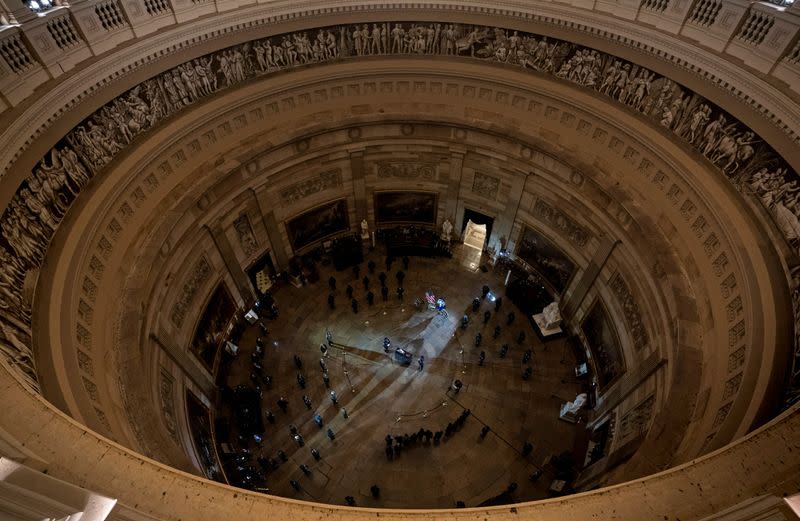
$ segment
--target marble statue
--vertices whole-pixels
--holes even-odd
[[[559,308],[559,304],[556,300],[548,305],[543,309],[543,314],[545,321],[545,329],[551,329],[555,327],[559,327],[562,319]]]
[[[360,224],[361,230],[361,238],[367,240],[370,238],[369,227],[368,223],[366,219],[363,219]]]
[[[441,238],[443,241],[450,242],[451,240],[451,235],[453,228],[451,223],[446,218],[442,225],[442,231]]]
[[[574,423],[575,423],[579,420],[578,414],[585,404],[588,398],[587,393],[581,393],[576,396],[575,401],[569,401],[563,404],[560,411],[560,419]]]

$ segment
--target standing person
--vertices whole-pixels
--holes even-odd
[[[397,270],[399,271],[396,274],[396,278],[399,286],[402,286],[405,277],[405,273],[401,270]]]
[[[479,357],[479,365],[482,366],[483,366],[485,359],[486,356],[485,351],[481,351]]]
[[[380,272],[378,276],[379,280],[380,283],[382,287],[385,286],[387,276],[386,276],[385,272]]]
[[[336,405],[338,402],[338,398],[337,394],[335,390],[331,390],[329,394],[331,400],[334,405]]]
[[[489,321],[491,317],[491,312],[487,310],[487,311],[484,312],[484,324],[487,324]]]
[[[326,433],[330,440],[334,440],[335,438],[335,434],[333,430],[329,427]]]
[[[346,288],[346,292],[347,298],[352,299],[353,297],[353,288],[349,283]]]
[[[354,297],[351,301],[351,306],[353,313],[357,313],[358,311],[358,302]]]
[[[501,327],[498,325],[494,327],[493,339],[497,339],[500,336],[501,332]]]
[[[401,301],[403,300],[404,288],[401,286],[397,288],[397,295],[399,300]]]
[[[475,337],[475,347],[479,347],[480,346],[482,341],[482,337],[481,333],[477,333]]]
[[[369,273],[371,274],[375,274],[374,273],[376,266],[375,262],[372,260],[370,260],[367,265]]]
[[[370,291],[369,291],[366,296],[367,300],[369,306],[372,306],[374,303],[374,293]]]
[[[335,291],[336,287],[336,278],[333,276],[331,276],[328,281],[330,290],[333,291]]]
[[[365,275],[362,281],[364,288],[365,291],[368,291],[369,289],[370,280],[368,276]]]
[[[424,367],[424,356],[422,355],[421,354],[418,360],[418,367],[420,371],[422,371]]]
[[[381,291],[382,298],[384,302],[388,301],[388,295],[389,291],[387,286],[383,285],[382,284]]]
[[[502,305],[502,297],[498,297],[495,302],[495,312],[499,312],[500,309]]]
[[[507,317],[507,326],[509,326],[514,322],[515,318],[515,314],[513,311],[509,313]]]

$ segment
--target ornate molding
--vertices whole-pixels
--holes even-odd
[[[165,368],[161,367],[159,378],[159,395],[162,414],[167,429],[174,441],[180,445],[180,442],[177,433],[177,425],[175,409],[174,378]]]
[[[239,244],[244,254],[248,258],[259,251],[259,244],[254,234],[248,214],[244,213],[234,220],[233,226],[235,230]]]
[[[380,179],[394,178],[403,179],[419,179],[429,181],[434,181],[437,179],[438,167],[435,163],[412,161],[380,161],[375,164],[376,175]]]
[[[178,328],[182,327],[188,309],[196,297],[197,291],[210,277],[212,273],[211,265],[203,255],[196,263],[187,281],[184,285],[176,303],[173,306],[170,315],[171,322]]]
[[[619,302],[622,308],[634,346],[638,351],[648,347],[649,337],[643,322],[639,308],[627,284],[621,274],[617,272],[610,279],[609,286]]]

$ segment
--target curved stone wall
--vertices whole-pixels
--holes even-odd
[[[424,144],[442,140],[441,132],[423,132],[431,118],[450,127],[449,148],[491,150],[508,141],[499,164],[517,165],[508,180],[519,179],[532,166],[549,182],[533,190],[520,211],[535,214],[535,202],[548,189],[579,194],[575,187],[587,187],[575,215],[589,211],[607,234],[614,229],[638,257],[641,244],[648,244],[647,258],[632,266],[625,256],[611,258],[631,288],[645,266],[648,293],[665,284],[672,294],[652,316],[679,318],[659,327],[673,345],[662,356],[670,360],[658,386],[665,406],[655,412],[651,420],[676,436],[660,437],[634,475],[643,475],[696,455],[746,432],[771,401],[769,383],[779,371],[784,354],[773,350],[787,335],[785,309],[781,307],[781,268],[773,259],[741,245],[764,241],[747,205],[728,202],[735,193],[724,178],[704,174],[697,155],[665,140],[659,127],[648,127],[640,117],[607,104],[601,96],[562,86],[518,70],[506,70],[501,82],[484,80],[498,70],[485,64],[435,63],[410,58],[386,63],[377,75],[357,61],[301,70],[229,91],[172,120],[146,138],[90,186],[91,196],[77,199],[78,206],[51,248],[54,261],[43,273],[43,286],[55,290],[36,307],[39,316],[70,316],[69,321],[40,332],[38,344],[49,357],[46,396],[99,430],[104,429],[123,443],[170,462],[169,455],[148,451],[148,447],[175,447],[160,418],[144,421],[129,416],[131,383],[88,376],[74,359],[76,352],[92,355],[97,375],[126,375],[125,366],[150,368],[152,389],[159,372],[152,357],[142,359],[153,345],[147,335],[162,328],[141,325],[142,310],[153,304],[171,309],[193,270],[192,264],[165,264],[164,259],[194,259],[211,237],[198,241],[197,223],[206,223],[210,230],[229,227],[223,208],[238,214],[253,187],[262,218],[282,205],[279,194],[291,170],[339,148],[348,155],[376,137]],[[315,204],[311,200],[290,206],[266,228],[281,233],[281,220]],[[365,125],[393,119],[409,121],[372,136]],[[626,403],[609,406],[622,414],[648,397],[632,395]],[[181,345],[189,334],[186,323],[178,334],[158,335]],[[152,426],[158,436],[148,440],[135,431],[137,425]],[[288,244],[279,236],[269,247],[291,256]],[[216,253],[208,258],[217,270],[233,272]],[[507,237],[514,241],[524,217],[515,220]],[[93,356],[97,346],[113,347],[114,355]],[[92,326],[83,319],[81,301],[91,308]],[[331,133],[331,122],[342,121],[351,129]],[[616,273],[610,263],[601,278],[610,281]],[[157,405],[157,397],[147,389],[140,395]],[[497,136],[488,141],[471,141],[479,135]],[[213,282],[207,281],[199,292],[210,292]],[[619,298],[606,289],[603,301]],[[93,399],[86,382],[96,385]],[[227,275],[230,289],[238,283]],[[447,200],[457,205],[461,195]],[[407,99],[414,88],[414,103]]]
[[[612,98],[649,117],[691,144],[743,190],[755,192],[770,211],[787,240],[795,240],[800,222],[791,184],[794,174],[776,153],[751,131],[706,100],[647,69],[603,53],[569,43],[505,29],[453,24],[382,23],[319,28],[311,39],[306,31],[250,42],[186,62],[139,85],[99,109],[65,137],[35,168],[6,210],[2,224],[4,238],[18,260],[4,275],[12,288],[23,281],[26,268],[36,268],[69,200],[99,171],[140,134],[181,109],[217,91],[277,70],[349,57],[392,54],[441,55],[467,54],[478,58],[515,65],[568,80]],[[21,324],[26,323],[25,299],[10,290],[5,296],[5,306]],[[29,363],[21,365],[29,375],[34,372]],[[27,335],[24,327],[16,337]]]
[[[296,200],[303,187],[285,183],[291,167],[324,157],[347,158],[342,178],[358,216],[368,215],[372,204],[354,188],[354,176],[370,147],[384,145],[369,131],[383,124],[381,135],[402,144],[443,147],[460,170],[459,192],[442,191],[444,210],[455,216],[466,203],[497,211],[507,202],[470,189],[469,178],[482,169],[510,169],[497,177],[503,189],[520,195],[515,216],[506,220],[505,237],[512,245],[527,224],[559,237],[584,268],[588,264],[553,211],[561,205],[591,216],[597,232],[622,241],[575,315],[582,316],[596,297],[608,303],[626,332],[626,357],[638,368],[655,352],[668,362],[664,368],[640,378],[635,392],[600,404],[602,413],[624,417],[655,396],[653,414],[645,423],[675,436],[644,442],[650,458],[635,458],[607,482],[649,474],[727,443],[770,416],[791,339],[786,267],[794,264],[798,224],[793,171],[768,145],[710,101],[634,62],[559,40],[483,26],[458,25],[459,34],[436,38],[436,23],[401,22],[414,47],[392,53],[392,22],[378,41],[361,37],[361,54],[351,25],[334,40],[337,55],[301,64],[302,35],[316,25],[305,20],[286,46],[298,54],[272,69],[261,38],[190,59],[127,90],[114,86],[114,98],[91,115],[82,108],[57,123],[64,140],[55,145],[22,183],[3,216],[3,349],[36,391],[31,346],[35,346],[44,395],[74,418],[130,447],[184,469],[194,468],[184,453],[186,422],[176,414],[181,400],[170,401],[169,380],[179,390],[203,380],[202,370],[189,379],[191,356],[179,367],[162,371],[183,348],[192,319],[173,321],[174,331],[158,320],[152,304],[163,302],[173,310],[187,285],[197,292],[176,316],[191,317],[216,283],[224,281],[242,305],[249,299],[236,272],[254,259],[237,245],[231,219],[245,211],[261,246],[291,257],[281,221],[311,206],[321,195]],[[192,282],[194,267],[176,260],[203,253],[215,276]],[[213,244],[224,235],[234,245],[233,258]],[[368,191],[387,182],[375,176],[367,182]],[[132,369],[145,369],[142,382],[130,377]],[[653,351],[635,351],[644,337]],[[701,366],[703,371],[687,381],[682,378]],[[703,142],[711,132],[724,139]],[[62,127],[85,118],[74,130]],[[273,48],[284,38],[270,37]]]

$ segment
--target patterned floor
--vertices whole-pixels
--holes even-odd
[[[471,303],[486,283],[495,295],[502,298],[505,273],[480,270],[480,251],[459,245],[452,259],[411,258],[404,284],[404,301],[397,300],[395,274],[403,265],[397,260],[386,278],[390,293],[388,302],[382,302],[377,274],[384,266],[385,256],[378,250],[366,254],[361,275],[369,274],[377,302],[368,307],[362,282],[349,271],[334,272],[332,266],[321,266],[320,281],[300,288],[285,284],[272,287],[281,315],[271,323],[264,368],[273,378],[273,385],[264,391],[263,405],[277,417],[274,424],[266,423],[262,454],[273,457],[280,448],[290,459],[266,477],[271,494],[342,505],[346,496],[354,496],[357,505],[390,508],[453,508],[458,500],[473,507],[502,493],[513,482],[519,484],[511,499],[516,502],[547,497],[553,471],[543,464],[552,456],[573,449],[581,427],[558,420],[559,405],[574,398],[579,387],[571,376],[574,360],[560,340],[548,341],[546,348],[536,336],[528,320],[506,298],[497,314],[491,301],[484,300],[478,313],[472,313]],[[442,430],[467,408],[472,411],[461,429],[437,444],[418,443],[390,461],[386,458],[384,438],[425,429]],[[229,385],[248,382],[251,355],[259,329],[254,327],[246,332],[240,344],[241,351],[231,370]],[[335,342],[347,347],[331,349],[326,361],[332,386],[339,398],[334,406],[323,383],[319,347],[328,328]],[[447,300],[448,317],[425,308],[416,309],[413,303],[417,297],[424,299],[426,290]],[[382,340],[388,335],[393,345],[414,353],[411,366],[401,366],[382,350]],[[327,304],[329,275],[337,277],[336,310],[330,311]],[[295,353],[302,358],[307,387],[302,391],[296,382]],[[360,309],[354,314],[344,292],[351,283]],[[289,424],[296,425],[306,441],[301,448],[290,437]],[[288,412],[282,414],[275,401],[283,394],[289,401]],[[458,395],[448,391],[455,378],[464,384]],[[522,355],[527,348],[534,350],[531,364],[522,363]],[[535,484],[527,477],[540,467],[545,472]],[[535,446],[527,458],[520,453],[526,440]],[[528,364],[533,368],[533,377],[525,382],[521,375]],[[466,331],[460,328],[461,318],[466,312],[471,319]],[[366,273],[370,258],[378,265],[375,275]],[[499,358],[501,344],[510,344],[508,357]],[[369,487],[379,485],[380,498],[372,498]],[[324,417],[322,430],[313,421],[314,413]],[[507,328],[507,315],[514,310],[516,321]],[[313,400],[309,410],[301,399],[305,393]],[[492,340],[495,325],[501,325],[501,337]],[[328,426],[337,434],[333,442],[325,435]],[[484,424],[492,429],[484,439],[479,435]],[[418,356],[425,355],[424,370],[418,370]],[[481,348],[474,347],[476,333],[482,334]],[[322,458],[315,462],[310,449],[318,449]],[[294,491],[289,480],[298,480],[302,489]],[[525,342],[517,344],[519,331],[525,331]],[[306,476],[299,467],[303,463],[312,469]],[[491,311],[490,321],[484,325],[484,311]],[[479,365],[480,350],[485,351],[485,364]]]

